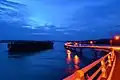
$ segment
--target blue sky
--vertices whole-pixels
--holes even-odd
[[[87,39],[94,39],[106,37],[110,37],[110,35],[120,34],[119,33],[120,28],[116,25],[120,25],[119,20],[120,22],[120,9],[119,11],[120,5],[119,6],[120,2],[119,0],[0,0],[1,3],[5,3],[4,4],[0,4],[0,8],[1,7],[8,10],[0,10],[0,18],[1,25],[1,39],[48,39],[62,40],[73,39],[78,39],[82,40]],[[5,24],[7,25],[5,25],[3,29],[3,26]],[[11,1],[12,3],[12,4],[10,3]],[[50,26],[53,25],[55,26]]]

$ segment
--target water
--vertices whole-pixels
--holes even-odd
[[[93,56],[92,54],[91,56],[92,51],[90,50],[85,50],[83,56],[78,56],[74,53],[70,56],[67,55],[65,50],[63,46],[64,43],[55,43],[54,48],[53,50],[48,50],[43,52],[39,52],[28,55],[22,54],[15,56],[11,55],[10,56],[8,52],[6,52],[7,48],[6,49],[7,45],[5,44],[0,44],[0,80],[61,80],[71,74],[78,69],[79,69],[87,65],[92,62]]]

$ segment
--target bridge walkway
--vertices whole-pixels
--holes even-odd
[[[116,62],[115,66],[111,80],[120,80],[120,53],[116,53]]]

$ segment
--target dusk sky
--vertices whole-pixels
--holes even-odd
[[[105,38],[110,37],[110,35],[120,34],[120,9],[120,1],[118,0],[0,0],[0,39],[26,39],[53,40],[67,40],[71,39],[75,40],[75,39],[79,40],[90,39]]]

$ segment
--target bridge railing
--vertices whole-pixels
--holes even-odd
[[[108,76],[107,71],[108,68],[112,69],[113,68],[112,64],[113,66],[113,62],[114,64],[116,60],[116,57],[114,53],[114,50],[113,50],[106,55],[97,60],[89,65],[79,70],[78,70],[71,75],[64,79],[62,80],[86,80],[85,74],[98,64],[100,63],[101,64],[99,68],[100,69],[98,69],[90,76],[88,76],[90,77],[86,79],[89,80],[93,80],[97,75],[101,70],[101,72],[100,76],[98,76],[97,80],[99,80],[103,78],[107,80],[110,80],[111,76]],[[111,75],[112,74],[111,71],[111,69],[109,74]]]

